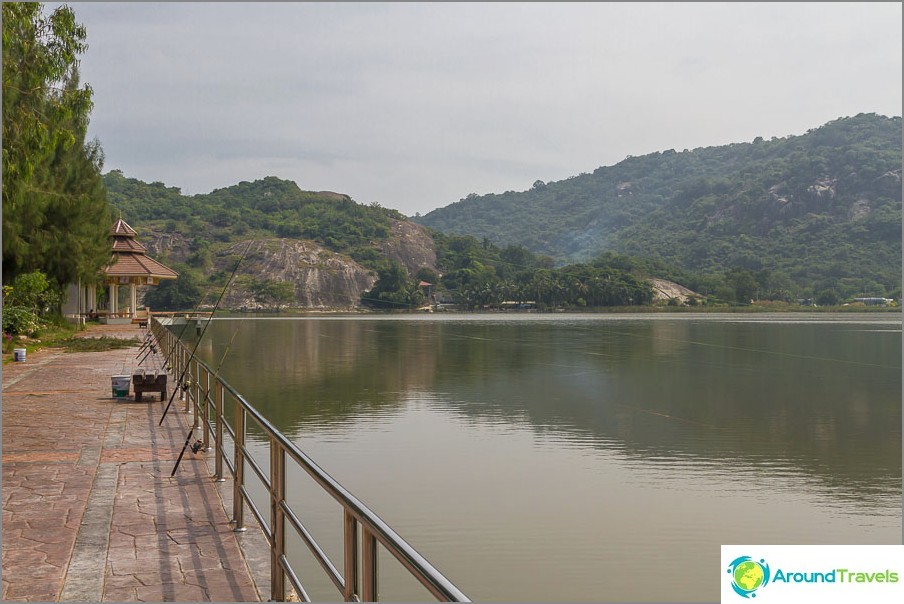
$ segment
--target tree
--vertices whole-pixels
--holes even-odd
[[[71,8],[62,5],[46,17],[39,3],[4,3],[2,7],[3,25],[2,151],[3,279],[7,283],[20,274],[40,269],[59,288],[79,278],[90,279],[109,260],[108,233],[110,218],[100,174],[103,158],[99,143],[85,143],[92,94],[90,87],[79,85],[76,56],[86,49],[84,27],[77,23]]]
[[[362,294],[362,302],[366,304],[379,307],[399,309],[415,307],[423,304],[425,297],[423,291],[418,287],[416,282],[409,278],[407,271],[398,261],[393,260],[378,271],[378,279],[371,290]]]
[[[199,304],[202,294],[201,279],[195,269],[183,264],[178,264],[173,267],[179,274],[179,278],[174,280],[167,280],[150,289],[144,297],[144,301],[147,307],[162,310],[184,310],[191,309]]]
[[[292,282],[283,281],[279,281],[271,279],[253,279],[249,288],[252,294],[257,301],[261,303],[278,309],[281,305],[287,305],[295,301],[295,289]]]
[[[756,296],[759,285],[756,278],[752,272],[747,269],[735,268],[726,273],[726,280],[733,289],[735,294],[736,301],[741,304],[749,304]]]

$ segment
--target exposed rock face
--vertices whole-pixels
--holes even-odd
[[[184,262],[191,253],[191,245],[188,239],[182,233],[163,233],[149,230],[141,234],[141,241],[148,249],[148,254],[152,257],[161,261],[180,262]]]
[[[377,275],[346,256],[332,252],[313,242],[306,240],[272,238],[254,241],[240,267],[235,280],[221,302],[221,307],[235,309],[254,309],[263,307],[248,290],[252,279],[291,282],[295,290],[295,302],[292,307],[316,309],[349,309],[359,306],[361,293],[372,288]],[[436,255],[432,238],[424,227],[408,221],[392,220],[391,236],[377,248],[388,257],[398,261],[413,275],[423,266],[436,270]],[[151,256],[165,262],[185,262],[193,253],[191,240],[179,233],[148,231],[141,236]],[[248,244],[247,240],[213,251],[213,270],[231,274],[237,260],[242,256]]]
[[[375,275],[350,258],[329,251],[309,241],[290,239],[264,239],[251,242],[250,249],[247,241],[233,244],[217,254],[214,260],[216,269],[231,272],[236,262],[248,247],[248,252],[238,270],[236,279],[223,298],[221,307],[237,309],[241,308],[250,309],[261,308],[247,287],[250,279],[266,279],[294,283],[296,301],[292,307],[316,309],[348,309],[358,306],[361,294],[372,287],[376,279]]]
[[[686,303],[689,297],[703,298],[704,297],[685,287],[671,281],[660,279],[650,279],[653,290],[653,297],[654,301],[666,301],[672,298],[676,298],[680,303]]]
[[[436,271],[436,257],[433,239],[424,227],[409,221],[392,220],[391,237],[380,245],[381,252],[390,258],[400,262],[412,276],[422,267],[427,267]]]

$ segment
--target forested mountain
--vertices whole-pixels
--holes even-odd
[[[474,195],[414,220],[443,232],[473,235],[501,246],[520,245],[561,262],[589,260],[610,251],[667,263],[694,273],[699,281],[734,270],[767,272],[776,287],[809,292],[828,289],[877,295],[901,295],[901,118],[865,114],[839,119],[801,135],[676,152],[672,150],[628,158],[617,164],[557,182],[536,182],[529,191]]]
[[[412,274],[422,267],[435,268],[433,242],[425,228],[410,222],[396,211],[374,205],[359,205],[345,194],[303,191],[295,183],[270,176],[254,182],[244,182],[200,195],[188,196],[159,182],[145,183],[114,170],[104,176],[109,202],[135,229],[152,254],[180,271],[180,280],[151,289],[147,305],[158,308],[190,308],[198,304],[204,288],[221,288],[246,248],[248,252],[224,305],[231,308],[279,306],[345,308],[360,305],[362,292],[372,288],[379,272],[402,267],[403,272]]]
[[[360,205],[344,194],[302,191],[295,183],[271,176],[255,182],[244,182],[203,195],[183,196],[178,189],[127,177],[115,170],[104,176],[110,203],[134,227],[153,255],[180,271],[180,279],[149,289],[144,302],[155,309],[188,308],[201,304],[205,292],[222,288],[239,258],[243,257],[234,284],[224,299],[223,308],[301,307],[306,308],[351,308],[362,304],[387,309],[410,309],[428,302],[431,294],[418,283],[426,279],[438,297],[473,310],[506,302],[531,300],[541,308],[651,304],[654,294],[644,275],[667,270],[623,258],[603,257],[591,264],[554,269],[552,261],[515,245],[504,249],[468,236],[443,235],[409,221],[395,210]]]

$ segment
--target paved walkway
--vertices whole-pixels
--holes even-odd
[[[144,395],[145,402],[112,398],[111,375],[130,372],[137,364],[138,346],[146,330],[135,327],[94,326],[82,335],[136,338],[135,347],[96,353],[65,353],[54,349],[29,353],[26,361],[5,365],[2,375],[2,597],[3,601],[261,601],[239,543],[242,534],[233,533],[222,499],[202,453],[187,452],[175,477],[169,477],[190,427],[190,417],[176,400],[162,425],[157,427],[166,403],[153,393]],[[154,366],[153,357],[144,364]]]

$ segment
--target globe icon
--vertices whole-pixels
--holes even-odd
[[[764,578],[764,571],[759,563],[749,560],[740,564],[735,568],[733,576],[735,584],[745,591],[750,592],[755,590],[763,584]]]

